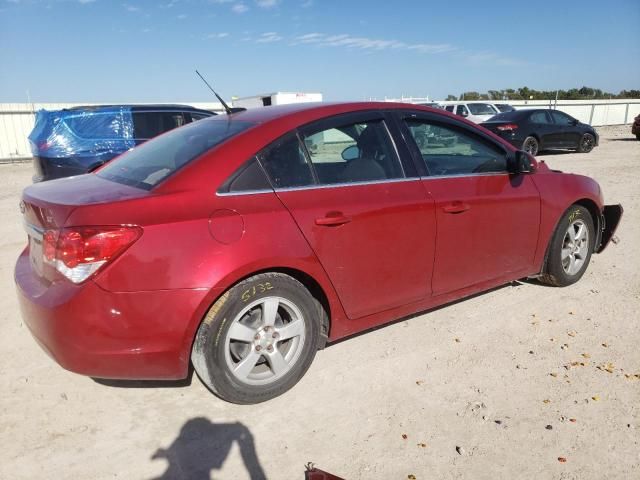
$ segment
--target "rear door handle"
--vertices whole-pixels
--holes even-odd
[[[443,207],[443,212],[454,214],[458,213],[462,213],[470,209],[472,207],[468,203],[459,201],[455,201]]]
[[[346,216],[339,212],[328,212],[325,217],[317,218],[315,221],[316,225],[323,226],[337,226],[345,224],[351,222],[351,217]]]

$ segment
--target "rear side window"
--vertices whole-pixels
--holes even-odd
[[[136,139],[149,139],[168,131],[186,124],[183,113],[178,111],[170,112],[134,112],[132,114],[134,126],[134,135]]]
[[[541,124],[548,124],[552,123],[547,112],[543,111],[537,111],[539,112],[535,112],[530,115],[529,119],[532,123]]]
[[[555,123],[561,125],[568,125],[572,123],[573,119],[567,115],[561,112],[557,111],[550,111],[551,114]]]
[[[189,162],[209,150],[252,126],[251,122],[232,121],[226,117],[220,120],[214,119],[206,121],[196,122],[170,132],[130,150],[107,164],[97,172],[98,176],[117,182],[145,189],[150,189]]]
[[[468,105],[469,111],[474,115],[494,115],[498,113],[491,105],[483,103],[472,103]]]
[[[255,157],[237,170],[218,190],[219,193],[234,193],[247,192],[270,191],[271,187],[262,168]]]
[[[258,157],[264,168],[268,174],[275,188],[284,188],[306,186],[314,183],[312,174],[308,164],[302,147],[296,135],[289,135],[271,145],[261,152]]]
[[[73,114],[65,117],[64,122],[76,136],[87,139],[121,139],[126,137],[122,116],[119,112],[82,112],[84,113]]]
[[[405,121],[408,128],[426,164],[430,175],[437,176],[459,175],[481,173],[506,172],[507,168],[506,154],[497,146],[483,139],[463,130],[425,120],[411,119]]]
[[[453,113],[454,109],[454,105],[447,105],[446,107],[445,105],[445,109],[448,113],[449,112]]]

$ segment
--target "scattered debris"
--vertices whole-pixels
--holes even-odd
[[[544,404],[548,404],[551,403],[551,400],[547,399],[544,399],[543,402]]]
[[[594,401],[599,401],[600,399],[601,398],[597,395],[595,395],[590,398]]]
[[[532,354],[534,354],[534,352],[535,351],[531,350],[527,353]]]
[[[550,430],[554,429],[553,428],[553,426],[549,424],[545,426],[545,429]]]
[[[425,443],[419,443],[416,445],[422,448],[426,448],[427,446],[427,444]]]
[[[459,343],[462,341],[458,338],[456,338],[453,340],[457,343]]]
[[[591,358],[590,354],[588,353],[582,353],[581,355],[583,356],[581,357],[588,358],[586,359]]]
[[[602,345],[601,343],[602,347],[607,348],[609,345],[606,343],[602,343]]]
[[[567,335],[571,337],[575,337],[577,333],[576,331],[570,331],[566,333],[568,334]]]
[[[613,373],[615,369],[615,365],[613,363],[609,362],[606,363],[601,365],[596,366],[596,368],[602,371],[605,371],[609,373]]]
[[[568,348],[569,346],[569,345],[565,343],[566,344],[561,345],[561,349],[564,350]]]
[[[634,379],[640,380],[640,373],[635,373],[637,374],[624,374],[625,376],[625,378],[633,380]]]
[[[556,372],[552,372],[551,371],[550,376],[555,377],[559,376],[558,375]]]
[[[465,451],[463,447],[459,446],[456,446],[455,448],[457,453],[460,455],[464,455]]]
[[[426,382],[423,380],[418,380],[415,382],[417,386],[418,384],[419,386],[424,384]]]
[[[502,421],[500,420],[494,420],[494,423],[498,424],[496,425],[501,425],[502,423]]]
[[[406,434],[402,434],[402,439],[407,440],[408,436]]]
[[[575,423],[578,421],[574,418],[570,418],[569,420],[571,423]]]
[[[416,476],[412,474],[409,474],[407,477],[408,480],[416,480]]]
[[[566,463],[567,461],[568,460],[564,457],[558,457],[558,461],[561,463]]]

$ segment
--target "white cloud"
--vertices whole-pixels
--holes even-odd
[[[282,37],[277,34],[277,32],[267,32],[262,34],[261,34],[259,38],[255,41],[258,43],[269,43],[278,41],[282,40]]]
[[[97,0],[79,0],[77,1],[81,4],[88,4],[93,3]]]
[[[129,4],[123,4],[123,6],[127,11],[132,12],[136,12],[140,11],[140,8],[136,6]]]
[[[217,39],[224,38],[229,36],[229,33],[225,32],[220,32],[222,33],[211,33],[206,35],[206,38],[211,39]]]
[[[178,16],[177,14],[177,19],[182,20],[183,20],[189,17],[188,16],[187,14],[179,14]]]
[[[294,38],[292,45],[303,44],[314,44],[325,47],[340,47],[373,51],[376,50],[385,50],[389,49],[417,51],[423,53],[441,53],[457,49],[449,44],[411,44],[397,40],[379,39],[364,37],[353,36],[349,34],[328,35],[321,33],[308,33]]]
[[[255,2],[258,7],[263,8],[272,8],[276,6],[279,2],[279,0],[256,0]]]
[[[241,14],[247,12],[249,9],[249,7],[242,3],[237,3],[239,4],[234,4],[231,9],[234,13]]]
[[[314,0],[306,0],[302,2],[300,6],[303,8],[308,8],[314,5]]]

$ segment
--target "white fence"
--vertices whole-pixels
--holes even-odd
[[[611,100],[576,101],[563,100],[556,103],[552,101],[509,101],[504,103],[509,103],[518,109],[527,108],[556,108],[576,118],[582,122],[596,126],[629,124],[640,111],[640,100],[615,99]],[[26,159],[32,157],[27,137],[34,126],[35,112],[40,109],[53,110],[88,104],[58,104],[54,103],[20,104],[5,103],[0,105],[0,161],[8,161]],[[185,102],[194,107],[218,111],[222,110],[220,103]],[[408,97],[404,101],[417,100]]]

